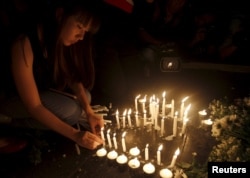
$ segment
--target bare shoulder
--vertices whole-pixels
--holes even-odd
[[[13,42],[11,50],[12,61],[20,61],[20,59],[24,60],[27,63],[32,63],[33,59],[33,54],[31,45],[28,36],[24,35],[19,35],[21,36],[18,36],[14,42]]]

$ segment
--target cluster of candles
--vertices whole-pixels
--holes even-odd
[[[142,126],[152,125],[155,130],[160,131],[160,136],[164,136],[166,132],[165,123],[164,125],[165,119],[169,118],[173,119],[172,136],[175,137],[177,136],[177,121],[182,122],[182,126],[180,135],[184,135],[188,119],[188,113],[192,104],[185,106],[185,102],[190,97],[186,97],[182,100],[178,112],[175,106],[175,102],[173,98],[168,104],[166,101],[166,92],[162,92],[162,99],[157,98],[154,94],[148,101],[146,94],[142,99],[140,95],[136,96],[135,101],[135,105],[134,110],[130,109],[124,109],[123,113],[119,114],[118,108],[115,114],[116,123],[116,127],[115,132],[119,131],[118,132],[122,135],[117,135],[116,133],[112,133],[110,128],[105,129],[105,131],[103,127],[101,130],[101,136],[104,141],[103,147],[97,150],[96,154],[100,157],[106,157],[110,160],[115,160],[118,164],[122,165],[127,164],[131,168],[135,169],[140,167],[141,163],[144,163],[143,168],[143,172],[147,174],[155,174],[156,168],[153,161],[150,161],[149,156],[149,144],[146,144],[144,151],[144,161],[139,160],[141,152],[137,146],[132,148],[127,152],[126,141],[126,135],[130,128],[138,128]],[[173,155],[172,159],[169,165],[163,169],[159,170],[160,177],[167,178],[173,177],[173,172],[172,174],[171,168],[175,167],[176,162],[177,158],[180,153],[180,149],[178,147]],[[165,165],[162,160],[162,155],[163,144],[159,144],[155,157],[156,158],[155,162],[157,166],[163,168],[163,165]],[[121,136],[120,144],[122,148],[118,149],[117,136]],[[122,150],[122,154],[118,154],[118,150]],[[166,110],[167,107],[168,113]]]
[[[145,95],[142,99],[140,94],[135,97],[135,108],[133,113],[131,108],[127,109],[124,110],[122,115],[120,115],[118,109],[117,110],[115,114],[117,127],[119,129],[128,127],[131,128],[135,126],[137,127],[142,126],[140,125],[145,126],[149,124],[153,124],[155,130],[159,130],[160,131],[160,135],[163,136],[165,132],[164,123],[166,118],[173,118],[173,137],[177,136],[177,120],[182,120],[182,125],[181,134],[182,136],[185,132],[187,123],[189,119],[188,118],[188,113],[190,109],[191,105],[191,104],[185,107],[185,101],[189,98],[188,96],[184,98],[181,102],[180,110],[179,113],[180,113],[178,118],[178,111],[175,111],[175,102],[173,98],[170,103],[166,103],[166,92],[162,92],[162,102],[158,97],[157,99],[154,95],[150,97],[149,101],[147,101],[147,95]],[[170,108],[170,112],[166,114],[166,108]],[[133,117],[135,121],[132,123],[131,117],[134,113]],[[139,109],[138,104],[141,104],[141,109]],[[146,109],[146,104],[148,104],[148,109]],[[159,108],[161,103],[161,111]],[[158,123],[159,117],[160,119],[160,123]]]

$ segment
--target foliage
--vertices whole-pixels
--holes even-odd
[[[230,101],[226,98],[219,100],[214,100],[210,103],[208,108],[210,114],[210,118],[213,122],[212,128],[211,132],[213,137],[215,137],[218,142],[218,144],[214,146],[208,159],[208,161],[221,162],[241,162],[250,161],[250,97],[246,97],[242,99],[237,99],[233,101],[233,104],[230,104]]]

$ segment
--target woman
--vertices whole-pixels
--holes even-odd
[[[29,127],[38,128],[48,128],[72,140],[81,146],[90,149],[94,149],[98,146],[103,143],[99,136],[98,132],[104,123],[103,119],[97,116],[92,109],[90,105],[90,97],[87,91],[93,86],[94,74],[92,56],[91,57],[90,32],[94,32],[98,29],[98,24],[91,12],[78,3],[74,3],[71,0],[69,4],[64,4],[59,7],[51,14],[53,18],[47,15],[45,23],[37,23],[33,25],[26,26],[21,33],[14,41],[11,48],[11,70],[16,90],[20,100],[11,98],[4,104],[3,113],[13,118],[28,117],[33,119],[27,119],[25,125],[29,124]],[[83,115],[84,115],[91,129],[85,131],[81,131],[73,127]],[[69,90],[73,92],[76,98],[72,98],[55,91],[64,91]],[[24,109],[17,110],[23,105]],[[14,92],[9,96],[13,96]],[[85,125],[81,120],[82,125]]]

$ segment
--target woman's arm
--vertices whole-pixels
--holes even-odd
[[[13,44],[12,49],[12,71],[17,90],[19,94],[21,99],[26,107],[32,118],[36,119],[43,124],[49,128],[70,139],[78,143],[79,145],[93,149],[94,143],[90,145],[84,145],[83,134],[73,127],[63,122],[45,107],[42,105],[34,78],[33,73],[33,54],[29,39],[26,37],[19,40]]]
[[[86,94],[86,91],[82,83],[75,83],[71,85],[71,87],[82,106],[84,111],[86,112],[87,118],[90,125],[91,129],[94,134],[99,135],[100,130],[104,125],[104,120],[99,116],[95,114],[91,106]]]

